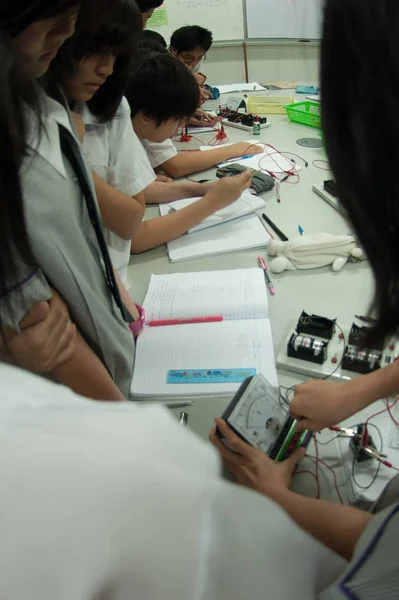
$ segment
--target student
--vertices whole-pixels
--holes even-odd
[[[171,54],[180,60],[193,72],[198,84],[200,88],[201,104],[205,102],[209,99],[209,93],[203,88],[206,81],[206,77],[202,72],[202,65],[207,53],[211,47],[213,40],[212,34],[208,29],[195,25],[192,26],[185,26],[175,31],[172,35],[170,45],[170,50]]]
[[[205,152],[198,151],[178,153],[176,147],[171,139],[167,139],[162,142],[156,142],[146,139],[141,139],[142,143],[146,151],[151,165],[153,169],[160,169],[174,179],[184,177],[191,174],[209,169],[222,162],[233,158],[237,158],[246,154],[257,154],[263,151],[261,147],[245,142],[239,142],[231,145],[218,147],[213,150]],[[152,41],[144,40],[139,43],[139,50],[137,60],[138,64],[149,58],[153,58],[160,54],[166,54],[165,50],[158,45],[154,45]],[[132,99],[134,95],[134,90],[132,90]]]
[[[372,340],[381,341],[396,335],[399,327],[399,263],[396,250],[399,231],[399,214],[397,210],[398,185],[394,176],[385,178],[382,186],[380,175],[387,154],[395,161],[398,154],[399,123],[397,117],[399,103],[397,65],[399,30],[399,4],[390,0],[327,0],[325,7],[321,62],[323,129],[328,157],[336,181],[339,198],[370,260],[376,283],[375,302],[377,321],[371,335]],[[289,490],[288,483],[291,472],[287,467],[270,460],[262,452],[243,443],[219,418],[216,423],[235,453],[227,449],[213,430],[211,437],[228,467],[241,483],[259,491],[280,505],[302,528],[331,549],[352,561],[340,580],[321,597],[326,600],[345,598],[392,600],[398,596],[399,578],[397,543],[399,528],[399,480],[397,475],[391,482],[376,505],[374,515],[354,508],[302,497]],[[296,387],[290,410],[298,418],[303,418],[300,428],[309,427],[317,431],[347,418],[379,398],[399,394],[399,366],[397,362],[372,374],[361,376],[348,383],[311,382]]]
[[[142,31],[141,37],[141,41],[144,42],[152,42],[157,43],[161,46],[166,49],[167,48],[167,44],[165,40],[162,35],[161,35],[157,32],[150,30],[146,29]]]
[[[80,129],[85,156],[92,169],[98,202],[105,229],[105,235],[112,261],[125,287],[129,287],[126,274],[130,256],[130,239],[140,230],[145,202],[142,191],[155,180],[155,175],[147,166],[148,162],[145,151],[133,132],[128,104],[123,94],[137,43],[142,31],[141,19],[138,11],[134,11],[136,18],[134,22],[126,20],[126,8],[134,4],[134,0],[115,0],[108,8],[104,19],[98,19],[94,24],[89,20],[80,19],[73,37],[63,46],[51,68],[52,74],[60,84],[70,106],[82,121]]]
[[[34,257],[30,263],[22,263],[9,281],[8,292],[0,298],[0,312],[3,324],[11,329],[18,331],[18,324],[32,306],[51,297],[50,283],[67,304],[77,332],[74,356],[64,364],[52,370],[51,375],[58,381],[89,397],[121,400],[128,396],[133,369],[134,349],[133,337],[128,325],[133,320],[121,301],[106,248],[103,244],[101,226],[90,181],[79,152],[79,146],[73,135],[68,114],[60,104],[41,93],[39,101],[43,112],[41,120],[37,120],[32,109],[27,115],[27,138],[29,151],[22,161],[21,182],[24,199],[24,215]],[[0,9],[0,30],[11,37],[13,45],[20,53],[25,66],[35,78],[44,75],[63,42],[73,34],[79,6],[72,0],[59,0],[49,3],[39,0],[24,1],[15,0]],[[138,13],[133,11],[129,3],[126,8],[126,21],[134,23]],[[73,167],[65,153],[66,146],[69,153],[73,153],[78,165]],[[90,216],[83,196],[90,205]],[[88,18],[84,10],[81,18]],[[61,151],[61,134],[64,144]],[[86,187],[83,193],[82,178]],[[77,172],[81,180],[77,183]]]
[[[201,64],[206,57],[206,55],[212,45],[213,40],[212,33],[208,30],[202,27],[195,25],[182,27],[174,32],[171,37],[170,46],[170,50],[171,54],[183,62],[192,72],[197,73],[201,71]]]
[[[152,15],[155,9],[161,7],[164,1],[165,0],[135,0],[142,14],[142,18],[143,28],[145,28],[148,20]]]
[[[155,174],[132,126],[128,104],[122,95],[126,75],[123,67],[123,53],[112,44],[112,36],[125,28],[124,16],[118,8],[128,0],[115,0],[101,28],[97,29],[88,21],[83,28],[78,24],[75,35],[59,54],[61,63],[65,53],[71,52],[78,65],[61,83],[69,103],[85,122],[83,146],[87,160],[96,171],[96,164],[110,169],[113,180],[128,179],[130,184],[125,183],[123,193],[114,186],[109,186],[95,173],[94,178],[100,210],[108,233],[106,237],[115,266],[123,279],[130,259],[130,251],[141,252],[165,243],[179,236],[211,214],[236,200],[250,184],[250,174],[209,185],[203,185],[191,182],[167,184],[155,181]],[[168,54],[134,70],[129,86],[136,113],[132,115],[135,128],[156,140],[163,140],[175,134],[182,121],[194,111],[198,100],[198,89],[191,73],[177,60]],[[147,203],[167,202],[181,198],[204,196],[193,205],[175,213],[143,222],[138,229],[131,217],[131,204],[138,202],[133,196],[141,193]],[[88,82],[100,83],[100,87],[93,89],[88,86]],[[108,49],[104,53],[100,52],[99,44]],[[160,96],[163,100],[159,106]]]

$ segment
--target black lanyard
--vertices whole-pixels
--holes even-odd
[[[116,282],[113,267],[104,236],[96,204],[88,178],[86,169],[76,141],[70,132],[63,125],[58,125],[59,129],[60,145],[63,156],[68,160],[75,174],[84,197],[87,209],[92,226],[95,232],[103,260],[105,278],[111,293],[120,311],[125,322],[130,323],[135,322],[123,303],[118,286]]]

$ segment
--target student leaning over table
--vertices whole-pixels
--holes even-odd
[[[248,153],[259,154],[264,150],[260,147],[247,142],[242,142],[221,146],[205,152],[199,151],[183,151],[178,153],[173,141],[169,139],[160,142],[143,138],[141,141],[147,153],[152,169],[161,168],[165,173],[173,178],[179,178],[194,173],[207,170],[226,160],[239,157]],[[161,54],[167,54],[167,50],[152,40],[140,40],[137,58],[138,65],[151,58],[155,58]],[[164,93],[161,82],[153,82],[154,90],[144,89],[142,93],[143,98],[148,99],[152,104],[156,104],[150,94],[158,93]],[[128,93],[129,99],[133,105],[135,95],[135,91],[130,84]],[[187,95],[191,90],[191,84],[186,90],[181,89],[180,93]],[[184,102],[179,95],[176,103]],[[157,110],[163,110],[160,105]],[[173,90],[169,89],[169,95]]]
[[[102,233],[90,180],[79,152],[67,112],[62,105],[51,99],[38,89],[36,101],[29,104],[43,113],[40,121],[32,108],[27,108],[26,134],[29,146],[21,166],[21,185],[24,198],[23,210],[33,254],[31,262],[26,264],[20,263],[8,283],[7,292],[0,297],[0,311],[7,341],[14,336],[14,349],[20,322],[35,304],[48,301],[52,294],[50,283],[66,303],[77,330],[74,342],[73,356],[68,355],[61,361],[51,359],[57,350],[53,337],[45,341],[47,348],[43,355],[50,358],[45,365],[39,365],[33,356],[30,368],[40,370],[51,369],[52,377],[85,395],[95,398],[107,397],[120,400],[128,394],[133,369],[134,345],[132,334],[127,323],[133,320],[121,301],[117,287],[113,280],[112,267],[105,275],[104,266],[109,258],[106,249],[99,246]],[[50,4],[41,0],[15,0],[0,5],[0,31],[19,54],[24,67],[35,78],[44,75],[63,42],[72,35],[80,4],[73,0],[58,0]],[[90,218],[74,172],[60,147],[61,131],[70,150],[75,153],[83,176],[87,178],[92,210]],[[26,356],[19,355],[10,347],[12,359],[19,364],[26,364]],[[11,219],[11,212],[2,219],[2,239]],[[107,8],[107,0],[101,0],[100,8]],[[93,221],[97,221],[97,232],[92,228]],[[126,19],[132,19],[131,11],[126,13]],[[94,23],[96,14],[89,16]],[[135,16],[141,17],[136,9]]]
[[[129,105],[123,94],[138,31],[126,26],[125,10],[129,4],[134,5],[134,0],[114,0],[102,19],[97,18],[97,25],[79,18],[74,36],[65,44],[51,68],[52,75],[57,78],[73,111],[73,115],[81,124],[81,135],[85,156],[92,169],[99,207],[106,230],[106,238],[113,263],[127,288],[126,273],[131,251],[140,252],[171,241],[218,210],[234,202],[250,184],[250,173],[208,185],[191,182],[165,184],[157,181],[144,149],[132,126]],[[192,75],[182,64],[167,53],[158,60],[149,61],[132,70],[129,80],[129,93],[135,107],[140,101],[140,111],[136,110],[133,120],[140,129],[144,127],[148,137],[163,140],[173,135],[184,120],[194,112],[198,101],[198,88]],[[196,196],[202,197],[190,206],[171,214],[142,222],[137,219],[137,210],[146,203],[165,202]],[[96,8],[96,0],[86,0],[86,12]]]
[[[399,74],[397,70],[397,57],[399,53],[399,3],[389,0],[326,0],[321,58],[321,73],[323,128],[327,153],[337,186],[339,198],[370,260],[376,283],[374,306],[378,317],[370,339],[380,341],[397,334],[399,327],[399,261],[397,257],[397,241],[399,236],[398,183],[394,176],[387,176],[382,184],[380,175],[387,152],[393,161],[398,156],[399,122],[397,116],[399,105]],[[210,437],[224,459],[226,466],[237,478],[240,483],[261,492],[281,506],[302,529],[336,552],[352,561],[338,584],[320,595],[322,599],[355,598],[361,600],[393,600],[399,598],[399,563],[397,549],[399,530],[399,476],[394,477],[375,506],[372,514],[352,508],[302,497],[288,489],[288,463],[279,466],[258,450],[242,442],[220,419],[217,425],[235,451],[228,450],[220,441],[213,430]],[[359,377],[348,383],[309,382],[296,387],[290,410],[294,416],[303,419],[299,425],[316,430],[338,423],[380,398],[399,394],[399,361],[372,374]]]

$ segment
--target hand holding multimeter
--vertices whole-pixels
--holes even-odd
[[[241,439],[259,449],[273,459],[279,462],[287,458],[299,447],[307,447],[312,436],[312,432],[305,430],[298,432],[296,426],[298,421],[287,413],[280,403],[278,391],[270,385],[262,375],[254,375],[243,382],[233,399],[221,417]]]
[[[277,500],[280,492],[288,489],[297,464],[301,461],[305,454],[305,448],[298,448],[284,462],[278,462],[269,458],[263,451],[249,444],[236,435],[223,419],[216,419],[216,426],[211,433],[210,439],[220,453],[226,467],[236,478],[238,483]],[[220,435],[226,440],[227,445],[221,440]]]

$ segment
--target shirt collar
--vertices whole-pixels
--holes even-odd
[[[43,92],[41,96],[42,120],[43,128],[39,136],[38,121],[28,112],[28,145],[33,153],[38,154],[65,178],[67,178],[67,174],[64,163],[59,141],[59,133],[58,126],[61,125],[67,129],[74,137],[75,135],[71,125],[69,114],[66,109],[58,102],[49,97]]]
[[[98,122],[97,118],[90,110],[86,102],[78,102],[73,105],[73,111],[77,113],[81,117],[83,121],[86,126],[98,126],[102,124]]]

